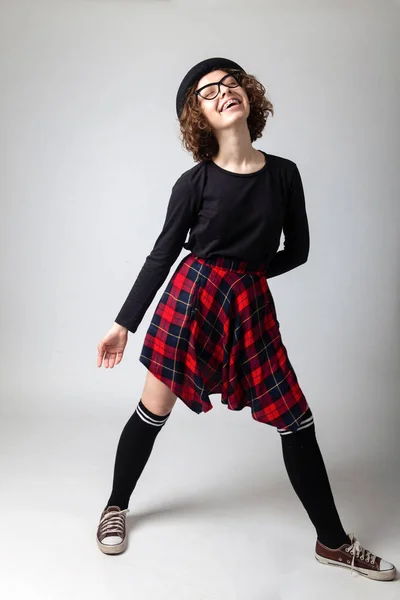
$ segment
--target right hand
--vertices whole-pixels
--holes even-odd
[[[97,366],[101,368],[104,359],[104,368],[112,368],[121,362],[128,339],[128,329],[116,323],[115,323],[97,346],[98,351]]]

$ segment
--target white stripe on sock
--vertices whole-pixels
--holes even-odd
[[[310,416],[310,417],[300,422],[300,425],[303,425],[310,421],[313,421],[313,416]]]
[[[311,422],[305,425],[300,426],[298,429],[299,430],[306,428],[307,428],[313,425],[313,422]]]
[[[299,422],[299,425],[303,425],[307,423],[309,421],[313,420],[313,415],[312,415],[306,419],[303,420]],[[284,431],[287,429],[285,428],[281,428],[277,430],[280,431]]]
[[[151,425],[156,426],[161,426],[168,420],[169,416],[168,414],[163,420],[159,421],[150,417],[142,410],[140,406],[137,406],[136,411],[137,412],[139,417],[145,422]]]
[[[313,421],[313,416],[310,417],[301,422],[301,424],[298,428],[297,431],[301,430],[310,426],[313,425],[314,419]],[[293,431],[287,431],[283,428],[284,429],[278,429],[278,431],[280,434],[281,435],[285,435],[293,433]]]

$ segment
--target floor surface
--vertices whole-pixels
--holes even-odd
[[[127,522],[129,540],[126,552],[117,556],[104,556],[96,546],[95,535],[100,512],[109,495],[116,445],[128,414],[116,414],[111,418],[7,418],[2,420],[0,434],[2,544],[0,548],[0,597],[5,599],[48,600],[105,600],[124,597],[133,600],[314,600],[399,600],[400,582],[375,582],[342,568],[319,565],[314,556],[315,531],[290,485],[282,460],[280,442],[272,428],[266,437],[263,427],[231,415],[221,424],[207,416],[194,416],[183,410],[160,433],[149,461],[132,497]],[[398,464],[336,464],[327,456],[328,471],[343,524],[367,548],[400,566],[400,524]],[[253,442],[247,435],[254,430]]]

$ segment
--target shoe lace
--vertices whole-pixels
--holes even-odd
[[[123,538],[124,524],[125,516],[129,509],[125,509],[118,511],[110,511],[104,514],[100,521],[99,528],[100,526],[100,533],[103,538],[107,536],[115,534]]]
[[[374,565],[376,559],[376,555],[371,552],[363,547],[355,537],[353,534],[350,534],[350,538],[353,542],[344,550],[353,555],[351,570],[351,574],[353,572],[355,559],[357,557],[369,564]]]

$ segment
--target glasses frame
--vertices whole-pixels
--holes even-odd
[[[240,71],[234,71],[229,73],[222,77],[220,81],[208,83],[197,90],[195,90],[194,94],[206,100],[212,100],[216,98],[220,93],[220,88],[221,84],[226,85],[222,81],[228,77],[233,77],[237,82],[237,86],[225,86],[233,89],[241,85],[240,79],[242,74]],[[212,85],[218,85],[218,90],[216,95],[210,98],[207,98],[201,95],[202,90]]]

